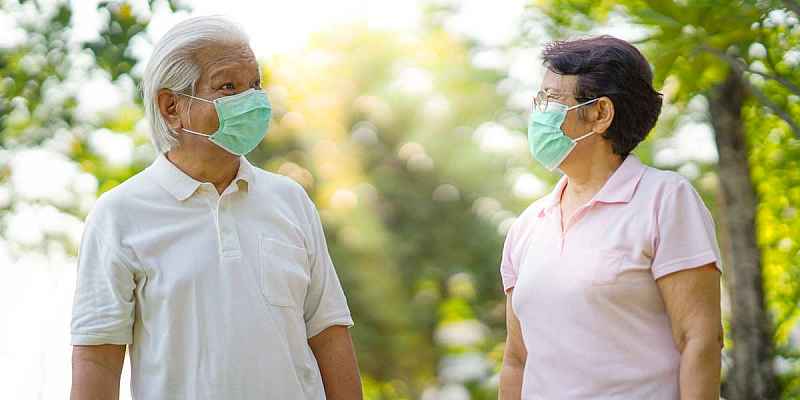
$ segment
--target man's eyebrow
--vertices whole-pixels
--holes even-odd
[[[232,68],[226,67],[222,67],[214,70],[212,72],[209,76],[209,79],[212,81],[219,79],[223,79],[227,77],[230,73]]]

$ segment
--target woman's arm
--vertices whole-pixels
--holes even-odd
[[[512,308],[512,299],[513,287],[507,291],[506,313],[507,327],[507,337],[503,361],[500,374],[499,397],[500,400],[517,400],[521,399],[521,392],[523,376],[523,372],[527,355],[527,351],[523,342],[521,330],[519,322]]]
[[[714,264],[708,264],[697,268],[681,271],[667,275],[657,280],[671,322],[674,341],[681,355],[679,382],[680,382],[680,399],[685,400],[718,400],[720,395],[722,332],[720,304],[720,275]]]

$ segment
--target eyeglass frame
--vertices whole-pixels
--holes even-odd
[[[599,100],[599,98],[603,96],[591,97],[579,97],[566,93],[560,93],[545,89],[546,90],[540,90],[533,98],[532,102],[533,110],[543,112],[547,110],[547,106],[551,98],[556,98],[556,96],[569,96],[573,98],[580,103],[573,106],[568,106],[567,111],[589,104],[593,101]],[[542,99],[541,98],[544,94],[544,104],[541,103]]]

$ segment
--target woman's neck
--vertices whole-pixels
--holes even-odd
[[[584,155],[579,159],[569,161],[573,162],[563,164],[561,169],[567,176],[567,185],[564,195],[577,199],[587,201],[600,191],[609,178],[619,167],[623,161],[622,157],[609,151],[606,151],[598,146],[598,151]]]

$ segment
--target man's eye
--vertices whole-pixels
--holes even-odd
[[[226,90],[233,90],[235,89],[235,85],[233,83],[229,82],[224,84],[221,86],[221,89]]]

